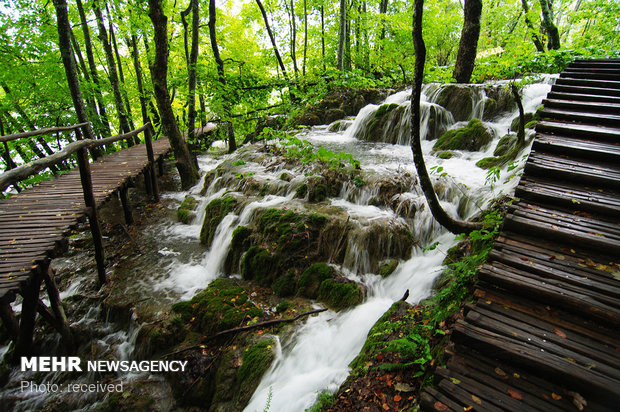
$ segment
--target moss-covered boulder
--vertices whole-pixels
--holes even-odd
[[[330,109],[325,112],[324,119],[325,123],[328,124],[333,122],[337,120],[340,120],[346,117],[346,116],[345,112],[341,109]]]
[[[235,198],[231,196],[225,196],[227,197],[218,198],[213,200],[206,206],[204,219],[200,234],[200,242],[206,246],[210,247],[217,228],[225,216],[232,211],[237,202]]]
[[[399,264],[399,261],[396,259],[389,259],[383,262],[382,262],[379,268],[378,274],[384,278],[390,275],[395,271]]]
[[[492,156],[502,156],[510,152],[514,148],[517,143],[517,134],[508,134],[499,139]]]
[[[397,130],[394,130],[394,125],[398,125],[401,123],[398,121],[405,111],[405,107],[392,102],[391,104],[384,104],[378,107],[371,118],[366,125],[365,128],[358,133],[358,138],[369,141],[378,142],[397,143],[399,134]]]
[[[436,103],[443,107],[451,113],[456,121],[464,121],[469,119],[473,109],[473,92],[469,86],[459,85],[445,85],[440,91],[436,99]]]
[[[228,273],[236,273],[239,269],[239,265],[243,252],[247,250],[250,247],[251,243],[250,237],[252,233],[251,229],[245,226],[238,226],[233,231],[230,249],[225,262],[225,268]]]
[[[531,126],[537,124],[534,122],[533,124],[532,121],[536,119],[534,119],[534,113],[529,112],[531,113],[525,113],[524,116],[524,128],[529,128],[526,126]],[[520,118],[521,117],[517,116],[511,122],[510,130],[514,132],[517,132],[518,130]]]
[[[512,111],[516,109],[516,103],[509,89],[502,85],[492,85],[486,87],[484,91],[487,97],[484,103],[483,120],[491,120]]]
[[[449,159],[455,156],[455,153],[451,151],[442,151],[438,153],[437,152],[437,157],[441,158],[442,159]]]
[[[238,285],[234,279],[220,278],[215,280],[204,290],[188,301],[182,301],[171,306],[174,313],[179,314],[183,322],[190,325],[190,328],[207,336],[221,331],[239,326],[244,320],[262,316],[264,312],[248,299],[248,292]]]
[[[286,121],[286,116],[279,115],[277,116],[266,116],[260,119],[257,123],[255,130],[251,133],[247,135],[242,144],[252,143],[256,142],[258,138],[266,127],[275,130],[280,130],[284,125]]]
[[[297,282],[298,294],[306,298],[315,299],[319,297],[319,292],[322,282],[332,277],[335,272],[332,267],[322,262],[318,262],[313,264],[302,273]]]
[[[482,123],[479,119],[472,119],[465,127],[458,129],[453,129],[448,131],[438,139],[433,148],[435,151],[444,150],[461,150],[478,151],[488,144],[492,139],[492,135]]]
[[[138,359],[150,359],[157,355],[162,355],[171,351],[172,348],[184,340],[187,334],[186,323],[179,315],[153,323],[144,324],[138,332],[135,343],[134,355]]]
[[[324,303],[329,307],[336,310],[344,309],[361,303],[363,299],[364,293],[361,287],[355,282],[341,276],[338,277],[326,279],[322,281],[319,290],[318,299]]]
[[[328,131],[333,132],[339,132],[347,130],[351,125],[352,123],[351,121],[343,120],[339,120],[330,124]]]
[[[196,214],[192,212],[196,209],[198,203],[196,199],[192,196],[188,195],[177,209],[177,218],[180,223],[189,224],[194,218]]]

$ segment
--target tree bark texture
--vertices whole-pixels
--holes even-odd
[[[517,136],[517,146],[522,148],[525,143],[525,118],[524,109],[519,91],[517,87],[513,82],[510,86],[511,88],[511,92],[517,104],[519,113],[519,122]]]
[[[464,9],[464,20],[453,77],[456,79],[457,83],[469,83],[474,69],[481,24],[480,24],[482,8],[482,0],[465,0]]]
[[[136,78],[140,101],[143,125],[150,121],[148,114],[147,103],[147,98],[144,89],[142,77],[142,70],[139,59],[139,54],[137,36],[133,33],[130,38],[126,40],[130,48],[133,60],[134,69],[136,73]]]
[[[192,25],[191,48],[188,65],[188,139],[193,140],[195,136],[196,106],[196,95],[197,73],[196,67],[199,53],[199,0],[191,0],[192,8]]]
[[[304,42],[303,57],[302,70],[302,74],[305,78],[306,72],[307,51],[308,41],[308,24],[307,4],[307,0],[304,0],[303,6],[304,8]]]
[[[76,38],[72,30],[70,30],[70,37],[73,48],[74,55],[79,63],[79,67],[86,82],[90,84],[90,76],[84,59],[80,48]],[[92,95],[88,96],[88,94],[85,99],[88,111],[89,117],[93,120],[96,125],[97,133],[101,135],[103,131],[100,123],[96,106],[95,102]]]
[[[109,136],[112,134],[107,115],[105,105],[102,94],[96,65],[92,48],[91,39],[85,12],[81,0],[76,0],[76,4],[78,8],[82,30],[84,37],[84,42],[87,58],[89,65],[91,78],[94,85],[95,100],[97,101],[99,115],[104,135]]]
[[[345,59],[344,53],[345,55],[346,30],[347,30],[347,0],[340,0],[339,27],[339,38],[338,45],[337,64],[337,68],[342,71],[346,70],[344,61]]]
[[[532,37],[533,42],[538,52],[544,52],[545,50],[543,44],[538,35],[538,33],[533,24],[529,11],[529,7],[528,0],[521,0],[522,6],[524,13],[526,25]]]
[[[114,58],[112,47],[108,39],[107,29],[104,24],[102,12],[96,0],[93,4],[93,10],[95,14],[99,32],[99,37],[104,49],[104,53],[106,58],[106,62],[108,67],[108,76],[112,89],[114,98],[115,106],[119,120],[120,128],[122,133],[127,133],[131,131],[124,105],[120,88],[118,74]]]
[[[183,189],[187,189],[197,182],[198,176],[194,160],[190,153],[188,147],[179,130],[172,108],[167,84],[168,58],[169,51],[168,44],[167,16],[164,15],[162,8],[162,0],[149,0],[149,15],[154,27],[155,56],[150,68],[152,81],[160,118],[164,132],[168,137],[175,156],[176,166],[180,176]]]
[[[541,10],[543,18],[542,23],[544,29],[547,34],[548,38],[548,49],[552,50],[556,50],[560,48],[560,39],[559,32],[557,27],[553,21],[551,8],[552,6],[550,0],[540,0]]]
[[[268,21],[268,17],[261,1],[260,0],[256,0],[258,6],[261,12],[265,25],[267,31],[277,60],[280,68],[285,79],[288,83],[288,76],[280,54],[278,50],[276,41]]]
[[[426,50],[422,35],[422,17],[424,0],[415,0],[414,5],[412,34],[415,53],[415,63],[413,92],[411,98],[412,117],[411,124],[411,146],[413,154],[413,158],[420,182],[428,204],[434,218],[443,226],[451,232],[457,234],[479,229],[482,227],[482,223],[472,223],[454,219],[448,215],[439,202],[434,190],[430,177],[426,168],[421,146],[420,125],[420,102],[426,54]]]

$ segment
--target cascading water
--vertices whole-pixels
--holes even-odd
[[[276,340],[276,359],[256,390],[245,411],[263,411],[270,397],[270,411],[302,411],[311,405],[321,390],[337,390],[348,374],[348,365],[359,352],[370,327],[409,288],[409,302],[414,303],[430,295],[434,281],[441,272],[444,251],[454,244],[454,238],[436,223],[425,206],[424,196],[415,183],[415,171],[409,146],[409,90],[389,96],[382,105],[394,104],[400,108],[383,126],[382,138],[377,141],[364,141],[364,136],[380,106],[370,105],[363,108],[351,126],[344,132],[330,132],[325,125],[305,131],[303,137],[316,146],[322,146],[335,152],[347,152],[360,161],[365,184],[361,188],[347,182],[338,196],[328,200],[329,206],[346,213],[356,231],[349,239],[340,271],[351,279],[364,284],[368,292],[364,302],[356,307],[339,312],[328,311],[310,318],[290,336]],[[294,199],[296,187],[304,181],[303,175],[295,176],[288,182],[282,181],[280,165],[248,164],[246,170],[272,182],[276,193],[243,202],[239,214],[231,213],[220,222],[208,251],[196,244],[204,214],[205,205],[229,191],[238,191],[238,179],[215,178],[204,195],[199,195],[203,181],[188,192],[164,194],[179,204],[188,193],[199,199],[197,216],[190,225],[167,222],[144,230],[153,239],[157,251],[149,269],[149,281],[132,282],[130,287],[140,289],[139,295],[168,303],[189,298],[223,273],[223,264],[228,252],[233,231],[237,226],[250,224],[262,209],[281,206],[299,206],[304,203]],[[452,159],[441,159],[431,154],[434,141],[423,139],[422,144],[428,168],[442,167],[445,173],[432,175],[441,202],[450,214],[468,218],[484,209],[501,191],[509,191],[516,185],[517,179],[497,183],[491,188],[486,182],[486,171],[476,167],[475,162],[491,154],[494,144],[479,152],[459,152]],[[373,224],[391,224],[408,225],[419,244],[408,259],[401,261],[395,272],[386,278],[370,273],[373,265],[364,244],[365,234]],[[435,102],[442,86],[428,84],[424,89],[421,129],[424,137],[433,137],[449,128],[458,126],[451,113]],[[96,345],[113,348],[117,359],[130,359],[138,323],[127,331],[103,327]],[[390,198],[392,208],[374,204],[380,190],[374,183],[386,177],[399,178],[406,191]],[[526,111],[534,111],[549,90],[547,83],[525,87],[523,100]],[[517,111],[512,111],[485,125],[494,131],[496,139],[506,133]],[[235,155],[227,155],[216,160],[209,156],[200,157],[200,168],[206,172],[231,159]],[[484,110],[484,95],[478,92],[470,117],[481,116]],[[62,293],[64,299],[80,292],[79,278]],[[82,323],[97,322],[100,309],[93,307]],[[423,253],[421,247],[439,241],[441,245],[434,251]],[[34,401],[24,403],[24,410],[36,405]],[[410,180],[402,180],[403,176],[412,176]],[[7,349],[0,348],[0,356]]]

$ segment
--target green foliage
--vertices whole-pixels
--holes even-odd
[[[180,315],[181,319],[193,329],[207,335],[238,326],[246,319],[250,319],[262,316],[263,312],[249,300],[247,292],[232,279],[219,278],[213,281],[206,289],[195,296],[189,301],[182,301],[172,305],[172,310]]]
[[[335,402],[336,398],[334,393],[332,393],[328,390],[325,390],[318,393],[317,398],[314,404],[310,408],[305,411],[308,412],[320,412],[327,411],[330,407]]]

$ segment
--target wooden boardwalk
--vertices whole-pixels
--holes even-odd
[[[516,192],[517,202],[513,204],[487,263],[479,271],[475,303],[467,306],[464,319],[457,321],[452,330],[447,367],[438,369],[434,387],[426,389],[420,396],[423,410],[546,411],[576,410],[617,411],[620,406],[620,60],[576,61],[562,72],[545,101],[534,144],[522,178]]]
[[[53,180],[49,180],[0,202],[0,301],[11,294],[10,300],[14,299],[14,293],[38,271],[45,270],[51,259],[64,249],[66,235],[77,223],[85,218],[86,212],[79,170],[76,169]],[[97,207],[102,205],[120,190],[125,190],[132,180],[145,171],[148,164],[145,145],[141,144],[106,156],[91,164],[92,182]],[[156,160],[168,152],[170,147],[166,137],[153,142],[154,155]]]

